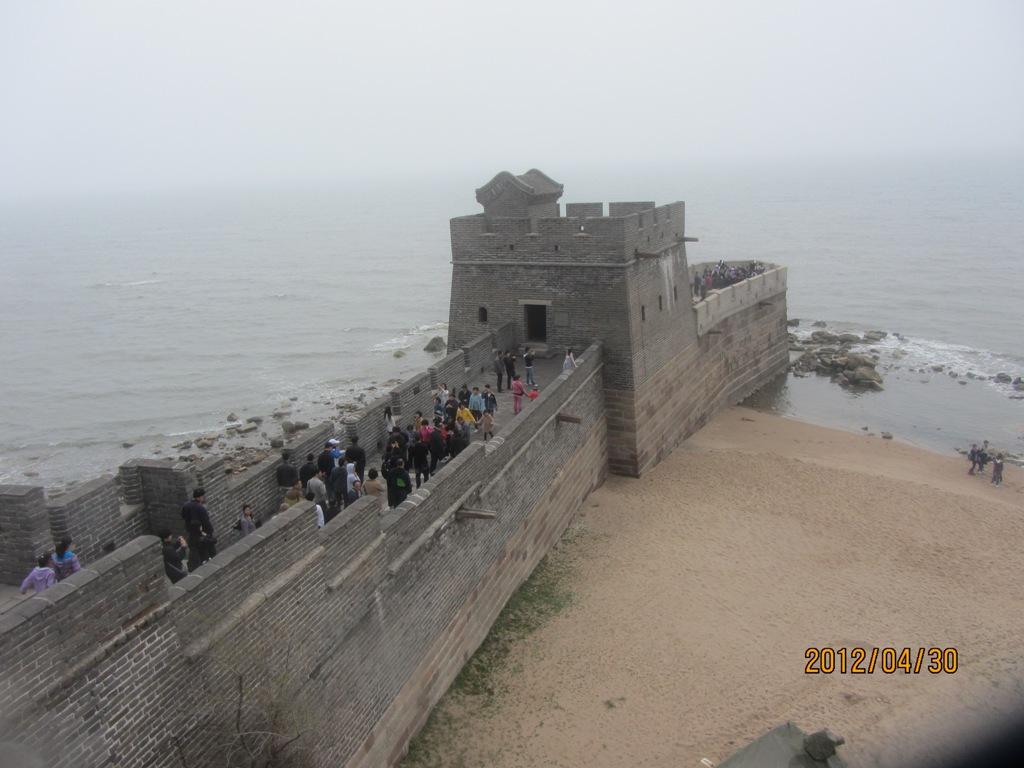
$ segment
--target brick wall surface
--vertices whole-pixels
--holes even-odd
[[[48,500],[47,508],[50,520],[53,539],[58,542],[64,535],[73,538],[75,552],[83,562],[96,560],[129,541],[131,528],[122,517],[118,486],[112,476],[105,476],[76,486],[66,493]]]
[[[0,582],[12,585],[20,585],[23,579],[35,564],[35,558],[52,550],[53,542],[43,489],[39,487],[16,485],[0,485]]]

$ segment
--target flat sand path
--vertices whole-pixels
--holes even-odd
[[[724,412],[643,479],[612,478],[584,504],[581,536],[553,556],[575,559],[574,604],[518,645],[499,679],[505,691],[483,716],[467,701],[441,703],[456,723],[442,760],[449,766],[535,767],[697,766],[704,756],[716,762],[787,718],[810,731],[826,726],[847,738],[843,753],[850,766],[898,765],[944,754],[970,732],[993,722],[1024,698],[1024,477],[1008,465],[1003,488],[966,475],[966,462],[875,437],[830,430],[735,407]],[[955,675],[806,675],[804,669],[806,647],[957,647],[960,668]]]

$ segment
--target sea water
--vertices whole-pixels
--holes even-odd
[[[0,212],[0,481],[62,485],[109,471],[131,456],[175,456],[174,443],[224,428],[226,415],[263,416],[287,404],[295,417],[312,423],[338,413],[338,404],[377,397],[394,381],[427,367],[436,357],[421,350],[432,335],[445,335],[451,272],[448,218],[479,211],[472,192],[499,169],[486,168],[475,174],[320,185],[103,195],[2,203]],[[866,426],[943,452],[985,438],[1014,451],[1023,448],[1024,404],[1010,387],[990,380],[995,373],[1024,374],[1020,297],[1024,284],[1024,162],[1017,158],[706,164],[668,168],[543,168],[567,187],[562,201],[687,200],[688,258],[693,262],[753,258],[789,266],[788,315],[801,320],[800,334],[822,319],[834,330],[900,332],[882,343],[885,392],[850,392],[817,377],[784,379],[767,389],[761,403],[797,418],[854,429]],[[501,287],[483,284],[481,297]]]

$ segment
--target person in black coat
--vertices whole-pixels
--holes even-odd
[[[329,477],[335,467],[335,460],[332,454],[333,447],[332,443],[328,442],[321,453],[317,458],[317,470],[324,472],[325,476]]]
[[[411,479],[402,459],[397,459],[395,463],[389,471],[387,477],[388,503],[389,507],[394,508],[401,504],[407,497],[411,491]]]
[[[355,470],[358,477],[363,481],[366,462],[366,455],[365,451],[358,443],[358,437],[352,437],[351,444],[345,451],[345,461],[350,462],[355,464]]]
[[[301,466],[299,470],[299,480],[300,478],[304,491],[307,481],[317,474],[318,468],[317,464],[312,453],[309,453],[306,458],[306,463]]]
[[[188,555],[188,548],[184,537],[175,538],[172,532],[168,529],[164,529],[159,533],[161,538],[165,573],[173,584],[185,577],[188,573],[184,565],[184,561]]]
[[[188,537],[189,549],[189,568],[192,570],[216,555],[216,541],[212,524],[207,510],[205,506],[205,491],[201,488],[196,488],[193,493],[193,499],[185,504],[181,509],[181,513]]]
[[[415,476],[416,488],[421,487],[421,478],[423,483],[429,481],[430,471],[430,460],[431,452],[429,444],[425,441],[419,438],[414,444],[411,450],[412,458],[412,464],[415,470]]]

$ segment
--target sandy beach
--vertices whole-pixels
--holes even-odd
[[[828,727],[848,740],[841,753],[851,766],[896,766],[941,756],[1024,701],[1022,563],[1024,472],[1009,465],[1002,488],[966,474],[967,462],[881,438],[826,429],[742,408],[727,410],[641,480],[612,477],[585,504],[570,540],[551,556],[571,561],[572,604],[515,646],[494,680],[499,693],[492,707],[476,707],[470,697],[447,697],[439,707],[448,726],[440,742],[440,765],[515,767],[697,766],[702,757],[717,763],[774,725],[790,719],[808,731]],[[805,651],[809,647],[956,647],[959,665],[956,674],[805,674]]]

